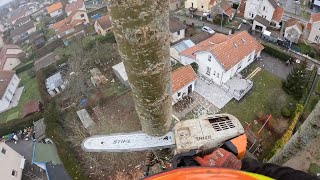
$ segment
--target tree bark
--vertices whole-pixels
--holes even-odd
[[[114,32],[118,46],[119,51],[124,63],[132,93],[135,103],[135,107],[138,114],[143,131],[149,135],[158,136],[163,135],[170,130],[172,123],[171,77],[169,30],[169,0],[109,0],[109,8]]]
[[[316,138],[320,138],[320,102],[318,102],[318,103],[314,109],[305,122],[301,125],[299,129],[290,139],[286,144],[283,149],[279,149],[275,155],[268,161],[271,163],[275,163],[281,165],[283,164],[293,157],[299,152],[302,150],[311,142]]]

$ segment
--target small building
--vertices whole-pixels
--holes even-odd
[[[26,103],[23,108],[22,117],[24,118],[31,115],[35,114],[41,111],[42,111],[43,107],[42,109],[42,105],[40,101],[30,101]]]
[[[100,86],[101,84],[103,85],[107,84],[108,79],[104,76],[98,68],[94,68],[90,70],[91,76],[91,83],[96,87]]]
[[[190,40],[184,40],[170,47],[170,58],[173,63],[180,62],[180,57],[179,53],[185,50],[186,49],[187,49],[194,46],[195,44]]]
[[[67,85],[68,81],[64,81],[60,72],[59,72],[55,74],[46,79],[45,86],[46,84],[47,91],[51,96],[52,97],[53,97],[58,94],[60,94],[66,87],[66,83]]]
[[[177,69],[172,72],[172,100],[173,100],[172,104],[174,104],[181,100],[185,97],[192,93],[194,91],[195,83],[197,76],[192,67],[190,66],[192,65],[187,65]]]
[[[4,45],[0,52],[0,70],[11,70],[13,69],[21,63],[25,58],[25,54],[19,46],[15,45]]]
[[[56,146],[54,144],[50,144],[38,143],[34,142],[32,164],[36,165],[40,168],[46,172],[47,178],[49,180],[71,180],[70,176],[69,176],[64,167],[61,161],[57,152]]]
[[[307,28],[306,28],[308,32],[308,38],[307,38],[309,42],[319,44],[320,42],[320,30],[319,32],[320,26],[320,13],[313,13],[310,18],[309,23],[306,24]]]
[[[170,0],[170,10],[173,11],[179,9],[181,6],[181,0]]]
[[[180,41],[180,40],[185,38],[185,31],[187,27],[177,19],[173,17],[170,17],[169,26],[170,24],[170,42],[173,43]]]
[[[269,27],[270,23],[268,20],[264,18],[259,15],[256,15],[253,21],[252,30],[258,31],[259,32],[263,32]]]
[[[90,116],[86,109],[82,109],[82,110],[77,111],[77,114],[83,126],[89,133],[90,134],[92,133],[93,129],[92,129],[95,124],[91,117]]]
[[[47,7],[47,13],[52,17],[54,17],[59,16],[63,14],[63,6],[61,2],[58,2],[54,3]]]
[[[227,0],[222,0],[219,5],[218,7],[220,8],[220,13],[221,11],[220,15],[223,16],[223,19],[229,21],[230,21],[234,18],[236,11],[236,10],[232,8],[232,7]]]
[[[33,122],[34,127],[35,137],[37,140],[41,140],[41,139],[45,138],[45,131],[46,127],[44,122],[44,118],[41,119],[40,119],[37,121]]]
[[[25,158],[15,151],[4,142],[0,142],[0,151],[1,149],[0,158],[0,175],[1,179],[6,180],[21,180],[22,178],[23,171],[25,164]]]
[[[15,71],[6,71],[0,70],[0,112],[2,112],[8,109],[15,93],[15,92],[19,85],[20,81],[20,80],[15,73]]]
[[[66,14],[67,12],[67,16],[68,16],[74,11],[78,10],[82,10],[86,11],[86,8],[83,0],[76,0],[71,2],[70,1],[67,5],[66,3],[65,10]]]
[[[10,37],[12,38],[13,42],[17,42],[19,40],[26,38],[31,34],[35,32],[36,32],[36,26],[34,25],[34,21],[28,21],[28,22],[20,26],[15,27],[14,29],[10,31]]]
[[[292,43],[298,43],[299,39],[303,32],[302,26],[298,20],[293,18],[288,20],[287,20],[285,28],[284,36],[286,40],[290,41]]]
[[[123,62],[120,63],[112,67],[113,71],[117,77],[121,82],[122,83],[127,87],[129,87],[128,77],[125,69],[124,64]]]
[[[275,32],[276,31],[271,31],[265,30],[262,35],[262,39],[263,38],[268,41],[274,42],[278,42],[279,38],[279,33]]]
[[[94,25],[95,31],[96,31],[98,35],[102,35],[105,36],[107,32],[111,31],[112,29],[112,25],[109,15],[105,15],[101,17],[95,21]]]

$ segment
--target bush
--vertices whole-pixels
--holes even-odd
[[[34,67],[34,62],[32,61],[30,61],[28,62],[22,66],[16,69],[16,74],[18,74],[25,71]]]
[[[37,113],[31,116],[25,117],[27,118],[22,118],[9,121],[0,125],[0,137],[4,136],[5,135],[9,134],[33,125],[33,121],[34,122],[40,119],[41,119],[43,114],[41,113]]]
[[[277,149],[282,149],[284,146],[289,140],[293,134],[293,130],[294,130],[297,123],[299,119],[300,115],[301,114],[303,109],[303,105],[299,104],[297,104],[294,112],[291,117],[291,121],[290,125],[287,130],[280,139],[276,142],[274,147],[271,152],[270,157],[270,158],[279,150]]]
[[[190,64],[195,72],[197,73],[198,71],[198,67],[199,67],[197,63],[194,62]]]
[[[291,116],[291,112],[290,111],[288,108],[283,108],[281,112],[282,114],[285,118],[289,118]]]
[[[263,43],[261,44],[264,46],[264,50],[262,50],[269,54],[273,56],[278,58],[283,61],[286,61],[290,59],[291,59],[295,58],[289,54],[284,52],[280,49],[278,49],[274,47],[273,47],[270,45]]]

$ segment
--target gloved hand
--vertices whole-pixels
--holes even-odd
[[[240,170],[241,168],[241,160],[238,160],[236,156],[222,148],[217,148],[219,149],[214,150],[211,154],[203,156],[204,157],[197,156],[193,159],[202,166],[204,166],[217,167],[235,169]]]

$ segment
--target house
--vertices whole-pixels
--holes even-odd
[[[60,159],[55,145],[50,143],[51,144],[38,143],[34,142],[33,146],[33,150],[32,163],[33,164],[37,166],[46,172],[47,179],[50,180],[71,180],[70,176],[69,176],[64,167]]]
[[[69,34],[77,32],[76,30],[76,26],[83,24],[88,24],[89,22],[89,20],[86,11],[82,10],[75,10],[66,18],[60,21],[53,24],[52,28],[55,30],[58,37],[59,38],[61,38]]]
[[[73,1],[70,3],[66,4],[65,11],[67,14],[68,17],[73,11],[80,10],[86,11],[86,8],[83,0],[75,0],[77,1]]]
[[[236,11],[236,10],[232,8],[232,7],[227,0],[223,0],[218,4],[220,5],[214,7],[219,9],[215,11],[218,11],[218,14],[222,16],[224,20],[230,21],[231,20],[234,18]]]
[[[82,109],[76,112],[83,126],[88,132],[90,134],[92,134],[94,132],[94,128],[95,124],[91,117],[90,116],[86,109]]]
[[[311,7],[310,7],[313,11],[314,12],[320,12],[320,0],[310,0],[310,3]]]
[[[43,107],[40,101],[30,101],[26,103],[23,108],[22,117],[24,118],[31,115],[35,114],[43,110],[43,108],[41,107]]]
[[[180,8],[182,3],[181,4],[181,0],[170,0],[169,4],[170,2],[169,7],[170,5],[169,9],[170,7],[170,11],[172,11],[176,10]]]
[[[253,24],[252,29],[254,30],[261,31],[263,32],[270,24],[274,27],[279,29],[280,27],[280,23],[284,12],[283,8],[279,6],[275,0],[241,0],[241,3],[239,7],[239,14],[243,14],[244,18],[249,20],[253,20]]]
[[[113,66],[113,68],[112,66],[113,71],[122,84],[123,84],[127,87],[129,87],[128,77],[125,69],[124,64],[123,62],[122,62],[118,64]]]
[[[17,89],[20,82],[20,80],[15,73],[15,71],[6,71],[0,70],[0,112],[2,112],[8,109],[11,102],[15,93],[16,89]]]
[[[174,43],[181,40],[181,39],[185,38],[185,32],[187,27],[182,23],[178,20],[172,17],[172,19],[171,17],[169,21],[170,31],[170,42],[173,43]]]
[[[20,7],[12,11],[8,14],[8,23],[9,21],[12,25],[15,24],[16,20],[18,19],[29,15],[28,8],[28,6],[23,6],[21,7]]]
[[[210,38],[192,47],[185,50],[180,53],[180,63],[186,65],[195,62],[199,65],[198,74],[203,78],[213,82],[218,85],[222,85],[239,73],[254,61],[260,54],[264,47],[256,40],[245,31],[230,35],[226,35],[217,33]]]
[[[184,40],[170,47],[170,58],[173,63],[179,62],[180,60],[180,54],[179,56],[180,52],[181,52],[185,50],[194,46],[195,44],[190,40]]]
[[[306,28],[309,32],[308,38],[306,39],[312,43],[314,43],[319,44],[320,40],[320,13],[315,13],[311,15],[309,23],[307,24],[307,28]]]
[[[68,84],[68,81],[64,81],[60,72],[59,72],[55,74],[46,79],[45,86],[46,84],[47,91],[51,96],[52,97],[53,97],[58,94],[59,94],[66,88],[66,84]]]
[[[31,20],[30,17],[26,16],[22,17],[16,20],[16,21],[13,25],[14,27],[18,27],[23,25],[27,23]]]
[[[298,20],[293,18],[288,20],[287,21],[285,25],[285,30],[284,35],[285,39],[292,43],[298,43],[299,39],[303,32],[302,26]]]
[[[194,91],[195,83],[195,82],[197,78],[197,74],[196,74],[190,64],[185,66],[183,66],[173,71],[171,76],[172,80],[172,100],[173,100],[172,104],[174,104],[181,100],[185,97],[187,96]]]
[[[61,2],[58,2],[54,3],[47,7],[47,13],[52,17],[54,17],[59,16],[63,14],[63,6]]]
[[[25,54],[19,46],[15,45],[4,45],[0,52],[0,70],[11,70],[13,69],[21,63],[24,59],[25,58]]]
[[[105,36],[107,32],[111,31],[112,27],[112,25],[109,15],[105,15],[101,17],[95,21],[94,25],[95,31],[96,31],[98,35],[102,35]]]
[[[188,9],[190,8],[193,9],[195,8],[200,11],[211,11],[212,7],[216,4],[216,0],[186,0],[185,3],[185,8]]]
[[[34,32],[36,32],[36,26],[35,26],[33,21],[28,21],[28,22],[20,26],[15,27],[10,33],[10,37],[12,38],[13,42],[17,42],[19,40],[26,38],[31,34]]]
[[[25,158],[15,151],[4,142],[0,142],[0,151],[1,149],[0,158],[0,175],[1,179],[6,180],[21,180],[22,178],[23,171],[25,164]]]

